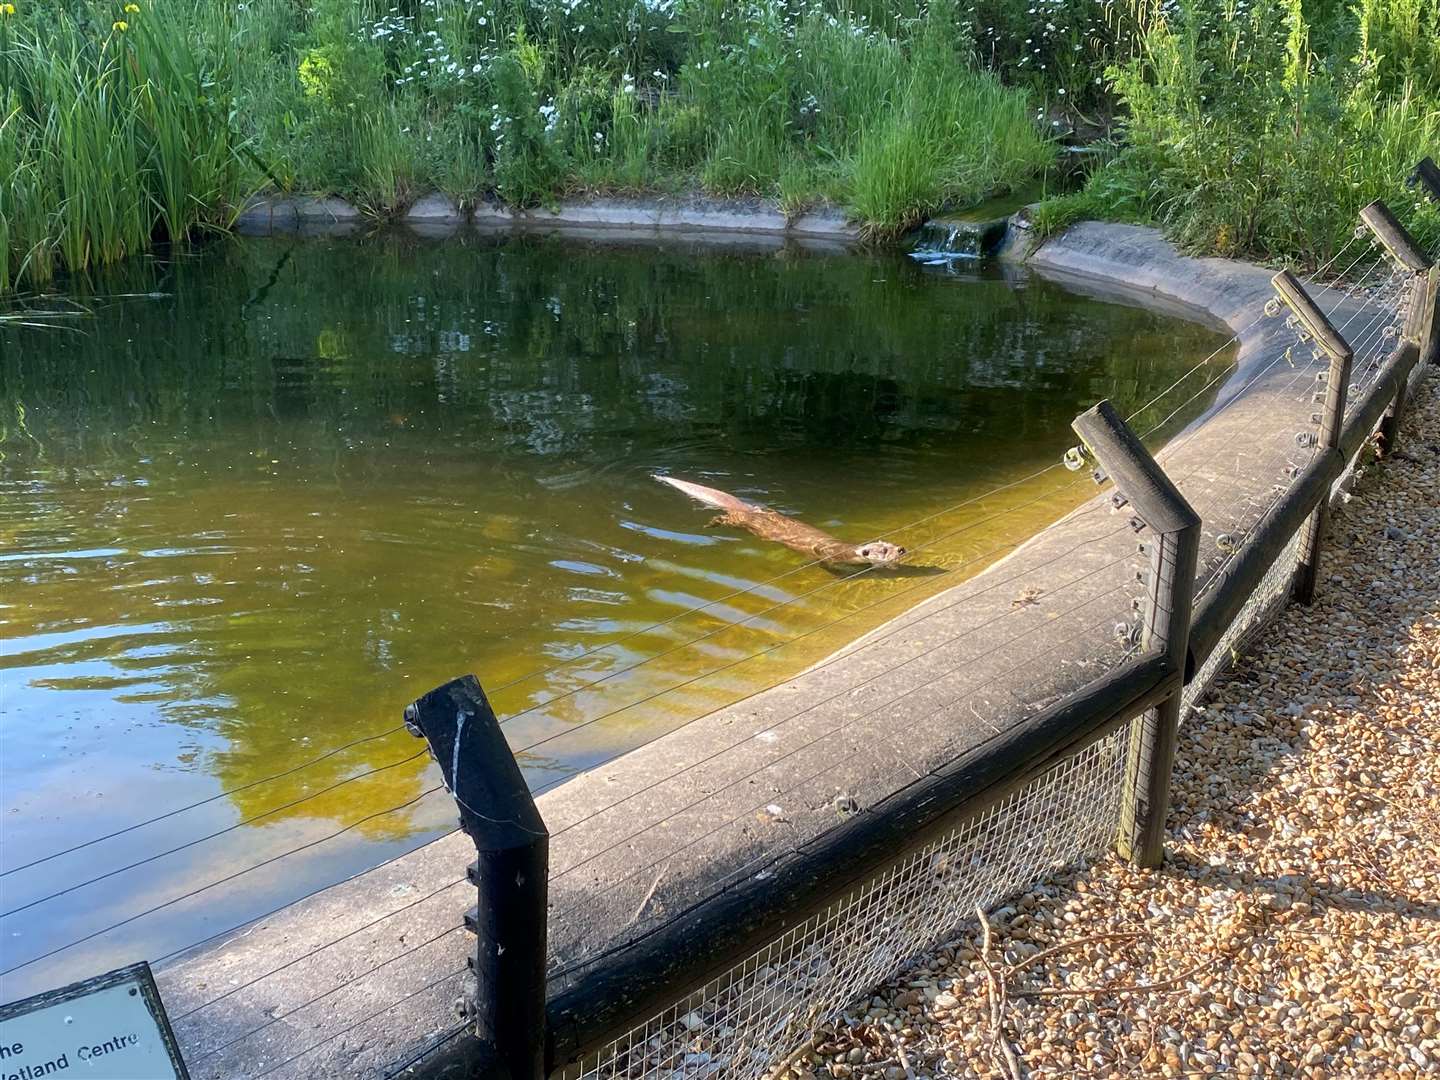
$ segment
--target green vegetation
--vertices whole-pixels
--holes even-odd
[[[59,265],[82,269],[146,250],[155,238],[180,237],[223,220],[224,209],[239,194],[244,172],[229,119],[228,73],[213,60],[201,60],[185,35],[143,16],[135,2],[116,7],[114,15],[46,9],[24,19],[7,3],[0,5],[0,177],[0,242],[10,257],[0,261],[0,291],[20,280],[46,282]]]
[[[878,237],[893,236],[939,208],[972,202],[1052,171],[1060,136],[1108,146],[1077,192],[1047,201],[1037,219],[1049,231],[1086,215],[1158,222],[1190,250],[1322,262],[1349,236],[1357,206],[1382,196],[1427,240],[1440,234],[1440,223],[1401,183],[1420,154],[1440,152],[1440,6],[1432,0],[876,0],[312,0],[109,0],[83,5],[57,0],[0,3],[0,171],[13,179],[0,193],[0,289],[46,282],[57,270],[105,263],[164,239],[222,225],[250,191],[264,188],[345,195],[379,218],[403,211],[419,194],[438,189],[465,206],[486,197],[529,206],[579,192],[686,192],[774,198],[791,214],[823,200],[842,207]]]
[[[1134,56],[1107,69],[1124,118],[1119,152],[1091,177],[1082,193],[1054,200],[1038,215],[1041,229],[1054,230],[1087,215],[1157,221],[1186,249],[1231,256],[1292,259],[1315,264],[1329,259],[1352,236],[1357,208],[1382,197],[1425,245],[1440,239],[1440,212],[1403,184],[1419,156],[1440,153],[1440,6],[1432,0],[1361,0],[1352,7],[1335,0],[1180,0],[1137,35]]]

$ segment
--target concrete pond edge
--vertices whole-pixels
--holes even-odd
[[[1002,727],[1075,690],[1125,654],[1125,642],[1107,633],[1074,641],[1074,631],[1132,621],[1134,540],[1105,494],[1097,494],[978,575],[919,604],[782,685],[713,712],[542,795],[538,803],[551,833],[551,916],[579,910],[579,918],[551,918],[551,988],[562,988],[616,943],[649,931],[754,865],[757,855],[779,859],[835,823],[834,789],[862,810],[890,794],[893,778],[936,767],[990,740]],[[445,931],[475,899],[461,876],[474,851],[467,837],[452,834],[308,898],[161,968],[159,977],[197,1080],[229,1078],[303,1054],[279,1077],[375,1077],[454,1024],[454,984],[431,985],[436,974],[462,964],[469,940]],[[1247,264],[1182,256],[1152,228],[1084,222],[1038,245],[1011,235],[1003,250],[1037,274],[1098,297],[1160,308],[1236,332],[1239,346],[1210,406],[1157,455],[1205,519],[1200,577],[1224,562],[1223,535],[1240,535],[1263,514],[1295,452],[1294,433],[1310,424],[1310,394],[1294,392],[1297,376],[1278,360],[1288,341],[1278,320],[1258,318],[1270,293],[1270,271]],[[1054,648],[1053,662],[1007,671],[968,641],[1004,615],[1034,648]],[[872,721],[852,724],[839,744],[814,746],[836,714],[851,717],[889,692],[900,703]],[[594,210],[618,229],[662,230],[664,217],[653,210],[614,211]],[[795,779],[827,766],[827,784],[797,797]],[[784,815],[746,816],[749,804],[783,797]],[[716,834],[711,827],[739,810],[742,829]],[[676,763],[707,761],[694,777],[676,772]],[[292,213],[335,214],[339,208],[305,205]],[[577,227],[596,227],[567,210],[555,213]],[[1365,315],[1365,306],[1339,303],[1339,314]],[[1074,599],[1096,606],[1072,616]],[[362,977],[383,963],[383,978]]]
[[[771,201],[758,199],[712,199],[701,197],[588,197],[564,200],[555,205],[521,210],[488,201],[464,208],[446,195],[432,192],[416,200],[398,220],[421,235],[447,235],[468,227],[479,229],[547,229],[604,230],[622,233],[716,233],[852,243],[861,240],[862,229],[833,208],[818,208],[788,216]],[[304,234],[339,235],[360,229],[370,218],[356,205],[335,196],[257,196],[240,209],[233,226],[242,235]]]

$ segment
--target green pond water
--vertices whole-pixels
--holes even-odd
[[[139,262],[83,300],[93,313],[68,330],[0,330],[0,829],[3,968],[97,936],[4,976],[1,999],[137,958],[153,959],[395,855],[454,826],[454,809],[416,740],[397,728],[405,704],[435,684],[471,671],[484,683],[537,790],[796,671],[914,602],[981,569],[1094,490],[1087,477],[1047,468],[1073,443],[1072,416],[1106,396],[1127,412],[1165,389],[1221,339],[1206,329],[981,267],[926,269],[901,256],[737,251],[707,245],[613,246],[566,238],[233,241],[174,261]],[[740,493],[856,541],[885,537],[914,549],[908,573],[838,574],[745,533],[706,527],[711,514],[650,477],[660,470]],[[1156,440],[1200,413],[1214,391],[1186,404]],[[1175,391],[1146,415],[1158,418],[1182,402]],[[125,828],[129,830],[53,859],[45,856]]]

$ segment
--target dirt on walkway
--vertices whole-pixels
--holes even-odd
[[[1041,885],[989,915],[989,947],[976,927],[816,1036],[810,1056],[791,1067],[800,1080],[835,1078],[1294,1076],[1321,1078],[1440,1077],[1440,372],[1432,371],[1413,400],[1396,455],[1367,464],[1332,523],[1316,605],[1289,608],[1183,724],[1164,867],[1138,871],[1114,857]]]

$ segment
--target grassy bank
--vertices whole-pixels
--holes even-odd
[[[147,250],[155,240],[182,237],[224,220],[225,207],[241,192],[247,171],[230,118],[229,75],[220,59],[197,54],[186,34],[165,31],[131,3],[116,6],[113,14],[95,9],[38,9],[23,16],[9,2],[0,4],[0,177],[0,244],[9,256],[0,262],[0,291],[20,282],[45,283],[59,267],[87,268]]]
[[[1078,194],[1050,201],[1038,216],[1042,230],[1053,231],[1083,217],[1110,217],[1160,223],[1182,247],[1199,252],[1316,264],[1326,261],[1352,237],[1358,207],[1383,198],[1428,248],[1440,239],[1440,209],[1403,183],[1421,155],[1440,155],[1440,5],[1431,0],[1361,0],[1353,5],[1332,0],[1180,0],[1164,16],[1150,21],[1136,37],[1132,56],[1105,70],[1123,120],[1114,154]]]
[[[44,280],[57,266],[83,267],[138,248],[144,234],[178,235],[239,200],[247,185],[340,193],[380,217],[403,209],[417,194],[438,189],[465,205],[488,195],[526,206],[578,191],[701,189],[713,195],[769,195],[791,211],[823,199],[846,207],[877,235],[894,234],[945,203],[968,200],[1024,182],[1052,162],[1056,151],[1026,89],[1007,86],[975,61],[967,25],[951,7],[874,21],[863,12],[805,5],[626,0],[406,0],[398,4],[319,0],[311,8],[285,0],[189,0],[121,5],[85,23],[43,1],[4,18],[8,57],[1,72],[7,120],[0,159],[27,178],[4,201],[10,279]],[[93,215],[84,194],[114,172],[123,177],[103,215]],[[90,131],[64,130],[75,114],[85,114]],[[198,176],[178,175],[178,163],[194,163]]]
[[[29,0],[0,4],[0,169],[17,179],[0,192],[0,287],[46,282],[57,270],[107,262],[163,239],[226,223],[228,212],[258,187],[343,194],[380,218],[402,210],[420,193],[438,189],[464,205],[489,196],[527,206],[579,192],[700,190],[713,195],[766,195],[791,212],[823,200],[843,207],[877,236],[894,235],[938,208],[1006,190],[1048,169],[1060,135],[1107,139],[1112,151],[1081,192],[1047,203],[1039,220],[1049,230],[1086,215],[1159,221],[1190,249],[1321,262],[1348,236],[1358,204],[1384,196],[1427,238],[1440,228],[1399,185],[1421,152],[1440,152],[1440,18],[1433,0],[1234,0],[935,0],[465,0],[170,0],[76,4]]]

